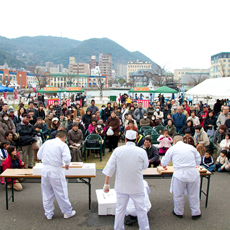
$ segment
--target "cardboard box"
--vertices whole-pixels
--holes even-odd
[[[83,176],[91,176],[95,175],[96,177],[96,164],[94,163],[84,163],[81,168],[69,168],[69,170],[65,170],[63,167],[62,170],[64,170],[65,174],[66,175],[70,176],[74,175]],[[41,175],[41,173],[43,165],[42,163],[36,163],[36,164],[33,168],[33,175]],[[75,162],[70,162],[73,163],[77,163]]]
[[[99,189],[97,190],[96,191],[97,198],[98,204],[98,215],[115,215],[116,207],[116,191],[114,189],[110,189],[109,193],[104,193],[103,189]]]

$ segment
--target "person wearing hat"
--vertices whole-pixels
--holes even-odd
[[[116,174],[115,187],[117,200],[116,209],[114,228],[116,230],[124,229],[124,219],[126,211],[127,204],[130,198],[132,199],[136,208],[137,215],[138,219],[139,228],[141,229],[150,230],[147,211],[144,200],[145,195],[144,193],[143,174],[142,170],[147,169],[149,164],[148,158],[145,150],[135,146],[135,142],[137,138],[137,133],[132,130],[127,130],[125,138],[126,145],[116,148],[112,154],[103,171],[101,172],[106,176],[105,183],[103,188],[104,192],[108,193],[110,189],[109,181],[116,169]]]
[[[110,117],[112,111],[114,110],[111,106],[111,102],[109,102],[108,101],[107,106],[104,110],[104,120],[103,120],[105,124],[106,120]]]
[[[150,118],[149,120],[146,112],[145,114],[144,112],[143,117],[140,121],[140,127],[146,126],[150,126]]]
[[[0,142],[4,141],[5,139],[5,132],[8,131],[12,131],[15,136],[16,129],[14,123],[7,113],[3,111],[2,116],[0,119]]]
[[[92,113],[90,109],[88,108],[87,107],[86,113],[82,116],[82,120],[85,126],[86,131],[87,130],[89,125],[91,122],[92,117]]]
[[[11,118],[16,128],[17,122],[17,118],[18,120],[17,116],[15,116],[13,107],[11,105],[8,110],[9,119],[10,118]]]
[[[22,142],[21,140],[22,152],[22,160],[25,164],[26,166],[27,162],[27,156],[28,154],[29,158],[28,168],[33,168],[33,150],[31,149],[31,145],[33,137],[36,133],[34,129],[34,126],[30,124],[31,117],[30,116],[28,113],[24,113],[26,114],[23,114],[23,120],[19,123],[17,127],[17,131],[19,134],[20,138],[24,137],[23,140]],[[31,140],[30,143],[29,145],[28,143],[29,141],[27,140]]]
[[[83,140],[83,134],[81,130],[79,128],[78,123],[74,122],[72,125],[72,129],[68,131],[67,137],[69,146],[71,151],[72,161],[75,162],[81,162],[81,156],[80,147]]]
[[[55,116],[52,120],[51,127],[51,132],[53,132],[53,131],[58,129],[58,128],[61,124],[58,118],[56,117]]]
[[[185,136],[183,138],[183,143],[189,144],[190,145],[195,146],[194,140],[191,135],[191,130],[187,128],[187,130],[186,128],[184,132]]]
[[[153,102],[151,102],[150,101],[149,106],[147,109],[148,119],[152,120],[151,119],[152,115],[153,115],[155,110],[154,111]]]
[[[116,115],[121,121],[122,119],[121,107],[120,106],[116,109],[118,110],[114,112],[116,112]]]
[[[201,217],[200,204],[200,173],[195,167],[201,163],[201,158],[199,152],[193,147],[184,143],[183,142],[183,138],[180,134],[173,137],[173,146],[168,150],[164,156],[161,161],[161,165],[165,168],[172,161],[173,163],[174,171],[172,179],[170,191],[173,195],[174,205],[173,214],[179,218],[183,218],[184,210],[184,195],[186,191],[186,195],[187,194],[192,214],[192,219],[195,220]]]
[[[208,114],[208,106],[209,105],[205,104],[203,106],[203,112],[202,110],[199,114],[200,124],[203,128],[205,128],[204,125],[205,120]]]

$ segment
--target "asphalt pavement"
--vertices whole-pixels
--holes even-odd
[[[98,216],[97,211],[97,203],[95,189],[102,189],[104,182],[104,176],[100,170],[97,170],[97,177],[92,180],[92,208],[89,212],[88,205],[88,187],[84,184],[68,183],[69,197],[73,207],[76,211],[77,215],[70,219],[63,219],[63,216],[55,200],[55,213],[52,220],[47,220],[44,215],[44,211],[42,205],[42,198],[41,194],[40,183],[30,183],[34,181],[26,181],[23,185],[23,191],[19,192],[15,192],[15,203],[9,202],[9,211],[5,210],[5,187],[0,185],[0,229],[3,230],[15,229],[20,230],[30,230],[69,229],[92,230],[108,230],[113,229],[114,220],[114,216]],[[202,217],[197,220],[192,220],[187,197],[185,197],[185,210],[183,219],[179,219],[172,214],[173,204],[173,199],[172,195],[169,191],[171,179],[147,179],[151,191],[150,200],[152,204],[152,208],[148,214],[151,229],[171,230],[186,229],[202,230],[207,229],[230,229],[230,221],[229,217],[230,209],[230,204],[229,200],[230,192],[229,186],[230,178],[230,173],[216,173],[211,176],[210,192],[208,208],[205,208],[205,197],[202,195],[201,205]],[[138,224],[128,227],[124,229],[134,230],[138,229]],[[114,176],[111,180],[111,189],[114,185]],[[206,180],[204,180],[204,186],[206,186]]]

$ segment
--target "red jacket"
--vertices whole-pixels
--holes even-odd
[[[185,109],[187,112],[189,117],[190,115],[189,116],[190,109],[191,108],[187,105],[186,104],[186,109]]]

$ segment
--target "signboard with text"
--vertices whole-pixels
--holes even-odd
[[[58,91],[58,87],[46,87],[42,89],[45,91]]]
[[[81,88],[82,87],[67,87],[66,90],[71,91],[75,91],[79,90],[80,92]]]
[[[149,87],[134,87],[134,91],[149,91]]]

